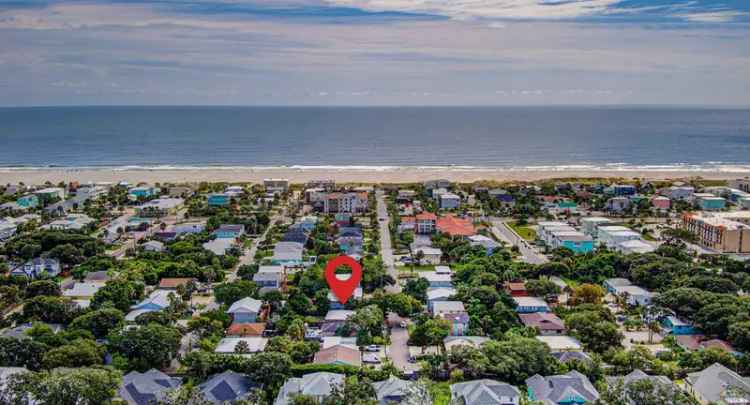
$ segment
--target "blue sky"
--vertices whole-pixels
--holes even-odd
[[[750,0],[190,0],[132,0],[84,1],[0,0],[0,105],[198,104],[202,105],[470,105],[617,104],[672,104],[750,106]]]

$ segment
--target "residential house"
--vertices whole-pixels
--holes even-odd
[[[270,291],[279,291],[284,288],[284,285],[286,281],[286,272],[284,266],[260,266],[257,273],[253,275],[253,280],[263,293]]]
[[[450,273],[446,274],[440,274],[435,271],[429,272],[420,272],[420,277],[426,279],[429,284],[429,288],[453,287],[452,277]]]
[[[231,200],[231,196],[225,193],[212,193],[207,196],[207,203],[209,207],[229,207]]]
[[[144,373],[133,371],[125,375],[118,392],[120,398],[130,405],[150,405],[162,399],[165,393],[170,390],[178,388],[182,383],[181,377],[171,377],[158,370],[152,369]]]
[[[154,187],[142,186],[140,187],[133,187],[128,190],[128,196],[130,199],[147,198],[155,195],[158,191]]]
[[[451,385],[451,404],[474,405],[518,405],[521,400],[521,394],[516,387],[506,383],[493,380],[483,380],[477,380],[458,383]]]
[[[415,383],[412,381],[403,380],[391,375],[387,380],[372,383],[379,405],[387,405],[400,403],[403,399],[409,395],[411,386]]]
[[[428,289],[426,293],[427,297],[427,308],[431,313],[434,303],[442,301],[450,301],[453,296],[458,292],[452,288],[435,288],[433,289]]]
[[[513,195],[506,190],[502,189],[493,189],[488,191],[488,195],[492,198],[501,202],[506,206],[512,206],[515,201]]]
[[[472,247],[476,246],[480,246],[485,249],[486,255],[490,255],[497,249],[501,248],[503,246],[494,240],[486,236],[482,235],[472,235],[467,237]]]
[[[695,189],[690,186],[672,186],[660,190],[660,194],[665,196],[669,198],[674,201],[693,201]]]
[[[563,321],[556,315],[550,312],[535,312],[533,313],[523,313],[519,314],[519,317],[524,326],[537,329],[540,335],[560,335],[564,334],[566,329]]]
[[[621,214],[626,212],[630,208],[631,204],[631,200],[627,197],[613,197],[606,201],[606,210],[612,212]]]
[[[725,208],[726,204],[726,200],[724,198],[715,196],[709,193],[695,193],[695,202],[698,207],[702,210],[707,211],[719,211]]]
[[[211,233],[218,239],[237,239],[241,237],[245,232],[244,225],[238,224],[223,224],[217,229]]]
[[[164,243],[155,240],[151,240],[142,244],[141,247],[144,251],[151,252],[156,252],[160,253],[165,251],[165,248]]]
[[[481,336],[449,336],[443,339],[443,344],[445,348],[445,352],[448,353],[451,351],[453,347],[462,346],[467,346],[475,348],[479,348],[482,344],[490,340],[489,338]]]
[[[17,229],[17,225],[13,222],[10,222],[0,218],[0,241],[3,241],[9,239],[15,235]]]
[[[53,187],[51,188],[45,188],[40,190],[34,191],[34,195],[36,195],[39,199],[39,200],[47,202],[57,200],[65,200],[65,189],[58,187]]]
[[[354,315],[354,311],[348,310],[338,309],[340,310],[329,310],[326,315],[320,329],[320,336],[332,336],[336,335],[337,330],[345,323],[348,318]]]
[[[632,285],[629,280],[623,279],[609,279],[604,282],[606,290],[616,296],[621,297],[625,300],[628,305],[635,306],[645,306],[650,305],[651,301],[654,296],[654,294],[638,286]]]
[[[635,186],[629,185],[616,184],[612,185],[605,190],[606,193],[613,194],[619,196],[627,196],[636,194],[637,190]]]
[[[513,297],[528,297],[528,292],[524,282],[505,282],[504,287],[505,291]]]
[[[264,351],[268,341],[266,337],[252,336],[248,337],[225,337],[219,341],[215,350],[214,353],[221,354],[240,354],[247,356]],[[244,342],[247,350],[239,352],[237,347],[241,342]]]
[[[399,203],[411,202],[416,196],[416,191],[412,190],[399,190],[397,195],[396,198],[396,202]]]
[[[180,287],[187,287],[191,282],[196,284],[197,280],[195,278],[183,277],[181,278],[162,278],[159,283],[159,289],[164,290],[172,290],[176,291]]]
[[[518,405],[521,400],[520,392],[515,386],[505,383],[487,379],[483,379],[452,384],[450,387],[452,404],[475,405]]]
[[[346,302],[342,304],[334,291],[330,290],[327,296],[329,301],[329,308],[333,310],[344,309],[346,305]],[[362,299],[363,295],[363,290],[361,286],[357,286],[349,299],[347,303],[349,303],[353,300],[358,299],[356,300]],[[347,275],[341,275],[337,274],[336,277],[340,279],[346,279]]]
[[[595,402],[599,397],[599,393],[590,381],[584,375],[577,371],[571,371],[566,374],[544,377],[537,374],[525,380],[528,392],[528,398],[533,401],[540,401],[546,405],[581,405]]]
[[[516,312],[521,313],[548,312],[551,310],[545,301],[539,298],[535,297],[513,297],[513,299],[516,304]]]
[[[275,245],[271,261],[273,265],[287,265],[291,266],[300,265],[303,263],[302,258],[304,247],[301,243],[295,242],[279,242]]]
[[[13,269],[10,274],[13,276],[18,276],[25,277],[29,279],[35,279],[43,276],[50,277],[54,277],[61,273],[61,268],[60,262],[57,259],[40,257],[32,259],[21,265]]]
[[[581,342],[577,339],[573,337],[564,335],[540,335],[535,337],[535,339],[547,345],[551,352],[575,351],[579,351],[583,350]]]
[[[103,287],[106,283],[98,282],[76,282],[69,286],[69,288],[64,288],[62,291],[62,296],[74,299],[81,299],[88,300],[92,299],[97,291]]]
[[[266,323],[232,323],[225,332],[226,337],[244,337],[263,336],[266,328]]]
[[[671,201],[668,197],[660,196],[654,196],[651,200],[651,205],[652,205],[654,209],[661,211],[668,211],[671,207]]]
[[[577,231],[571,232],[552,232],[552,239],[550,247],[551,249],[566,248],[577,254],[584,254],[593,251],[594,247],[593,237],[589,236]]]
[[[61,230],[68,230],[79,231],[85,228],[96,221],[85,214],[70,214],[64,218],[58,219],[47,224],[41,227],[42,229]]]
[[[289,179],[283,179],[279,178],[275,179],[271,178],[272,179],[264,179],[263,182],[264,187],[267,193],[277,194],[284,193],[288,191],[289,185]]]
[[[179,297],[171,291],[157,289],[150,294],[147,298],[131,307],[131,312],[126,315],[125,320],[132,322],[140,315],[149,312],[156,312],[161,311],[170,306],[170,296],[175,297],[171,299],[178,299]]]
[[[444,233],[450,236],[469,237],[476,234],[476,230],[470,218],[460,218],[450,214],[449,214],[437,219],[436,224],[437,231]]]
[[[32,194],[28,194],[20,197],[16,200],[16,205],[22,209],[28,209],[37,207],[39,204],[39,199],[36,195]]]
[[[697,333],[696,329],[692,324],[685,322],[681,320],[675,316],[668,316],[661,320],[662,327],[665,331],[665,332],[676,336],[679,335],[692,335]]]
[[[175,186],[173,187],[169,187],[168,192],[169,197],[176,198],[187,198],[195,194],[191,187],[183,186]]]
[[[579,362],[591,364],[593,363],[593,359],[589,355],[582,351],[559,351],[557,352],[551,352],[552,356],[556,358],[559,362],[564,363],[575,362]]]
[[[281,388],[273,405],[290,405],[294,397],[301,395],[311,397],[318,403],[323,402],[327,397],[331,395],[334,389],[343,390],[345,379],[345,375],[326,372],[318,372],[316,373],[306,374],[300,378],[289,378]]]
[[[625,241],[619,243],[615,246],[615,250],[620,252],[624,254],[644,254],[653,252],[657,249],[655,246],[640,239],[635,239],[631,240]]]
[[[226,255],[228,251],[234,248],[236,244],[236,240],[232,239],[223,239],[219,238],[203,243],[202,246],[204,249],[210,251],[216,255],[221,256]]]
[[[181,198],[159,198],[146,202],[135,208],[138,216],[145,217],[163,217],[171,214],[175,214],[178,208],[184,204],[184,200]]]
[[[598,238],[598,226],[605,226],[613,222],[610,219],[602,217],[586,217],[580,219],[581,230],[585,234],[590,236],[594,238]]]
[[[742,377],[733,371],[718,363],[714,364],[699,372],[690,373],[685,380],[686,391],[693,396],[702,405],[714,404],[719,405],[743,405],[750,404],[750,378],[746,377]]]
[[[418,234],[433,234],[436,230],[437,216],[433,213],[428,212],[424,212],[416,215],[416,227],[415,232]]]
[[[449,336],[464,336],[469,328],[470,318],[467,312],[463,311],[459,311],[455,312],[451,311],[447,311],[443,304],[447,303],[451,303],[451,301],[444,302],[438,302],[434,303],[434,312],[438,318],[446,320],[450,323],[450,329]]]
[[[443,193],[439,195],[439,205],[441,209],[455,209],[459,207],[461,201],[461,197],[456,194],[452,193]]]
[[[625,389],[626,394],[627,396],[627,389],[631,384],[643,381],[649,381],[654,389],[667,392],[675,392],[679,389],[670,379],[663,375],[651,376],[639,369],[636,369],[626,376],[605,376],[605,380],[608,387],[612,389]],[[631,398],[628,398],[628,403],[622,405],[641,405]]]
[[[248,376],[232,371],[226,371],[212,376],[206,381],[200,384],[198,388],[206,400],[214,404],[226,404],[245,399],[252,394],[256,390],[261,388],[260,384],[253,382]]]
[[[420,261],[421,264],[436,265],[440,265],[442,258],[442,252],[439,248],[427,247],[419,247],[413,251],[413,256],[416,257],[421,253],[422,257]]]
[[[462,301],[435,301],[432,306],[431,311],[434,315],[438,315],[444,313],[453,313],[466,312]]]
[[[362,364],[360,351],[347,345],[334,345],[334,346],[322,349],[315,353],[313,363],[317,364],[340,365],[346,365],[358,367]]]
[[[246,297],[238,301],[234,302],[226,312],[231,315],[234,323],[255,323],[261,311],[262,305],[261,301],[248,297]]]
[[[600,226],[598,229],[598,242],[601,244],[613,249],[620,243],[625,241],[641,239],[641,234],[623,226]]]

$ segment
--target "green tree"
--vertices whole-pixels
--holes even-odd
[[[130,307],[135,301],[143,298],[144,286],[143,284],[121,279],[115,279],[107,282],[104,287],[100,288],[95,294],[91,303],[92,308],[96,309],[101,308],[104,304],[108,302],[116,308],[124,313],[130,311]]]
[[[623,337],[615,323],[602,319],[598,312],[588,311],[574,313],[565,318],[565,322],[569,332],[580,340],[588,350],[598,353],[602,353],[613,347],[615,348],[620,347]]]
[[[26,297],[45,296],[60,296],[61,294],[60,286],[53,280],[39,280],[33,281],[27,286],[25,293]]]
[[[115,308],[102,308],[82,315],[74,319],[70,324],[69,329],[80,329],[89,331],[97,338],[104,338],[112,331],[120,327],[124,321],[124,316],[122,312]]]
[[[214,288],[214,295],[217,302],[227,305],[231,305],[235,302],[247,297],[257,297],[258,287],[254,282],[245,280],[237,280],[233,282],[220,284]]]
[[[145,371],[151,368],[161,369],[167,367],[172,359],[177,353],[180,346],[181,334],[177,329],[153,323],[142,327],[112,332],[108,338],[110,350],[123,356],[128,362],[129,369]]]
[[[122,376],[120,372],[109,368],[77,368],[75,369],[57,369],[50,371],[22,373],[12,376],[6,390],[7,398],[11,399],[10,403],[22,405],[40,404],[61,405],[97,405],[108,404],[115,395],[121,381]]]
[[[74,368],[92,366],[102,364],[104,352],[94,341],[83,339],[78,339],[67,344],[53,348],[44,355],[42,362],[45,369],[53,369],[61,367],[70,368]]]
[[[31,370],[37,370],[41,368],[42,363],[42,359],[47,349],[45,345],[30,339],[18,339],[10,337],[4,337],[0,336],[0,366],[7,367],[25,367]]]

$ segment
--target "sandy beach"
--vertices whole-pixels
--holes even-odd
[[[82,183],[97,182],[113,182],[126,181],[132,183],[142,182],[155,183],[236,182],[260,182],[266,178],[287,178],[293,183],[302,183],[317,179],[332,179],[338,182],[355,183],[399,183],[418,182],[432,179],[443,178],[458,182],[471,182],[483,180],[500,182],[509,181],[532,181],[557,178],[637,178],[650,180],[683,179],[695,177],[718,180],[736,179],[750,175],[750,171],[738,169],[730,170],[657,169],[641,170],[624,168],[608,170],[604,169],[569,168],[551,169],[460,168],[448,167],[427,168],[423,167],[397,167],[377,168],[373,167],[299,168],[278,167],[260,168],[230,168],[138,169],[123,168],[113,169],[82,169],[66,168],[22,169],[0,169],[0,184],[13,183],[40,184],[48,181],[53,183],[75,181]]]

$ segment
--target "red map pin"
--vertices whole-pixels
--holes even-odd
[[[355,260],[348,256],[342,255],[328,261],[325,270],[325,275],[326,281],[340,303],[345,304],[352,295],[359,284],[362,276],[362,270],[360,264]],[[348,279],[344,280],[339,279],[335,272],[338,267],[343,265],[351,268],[351,275]]]

